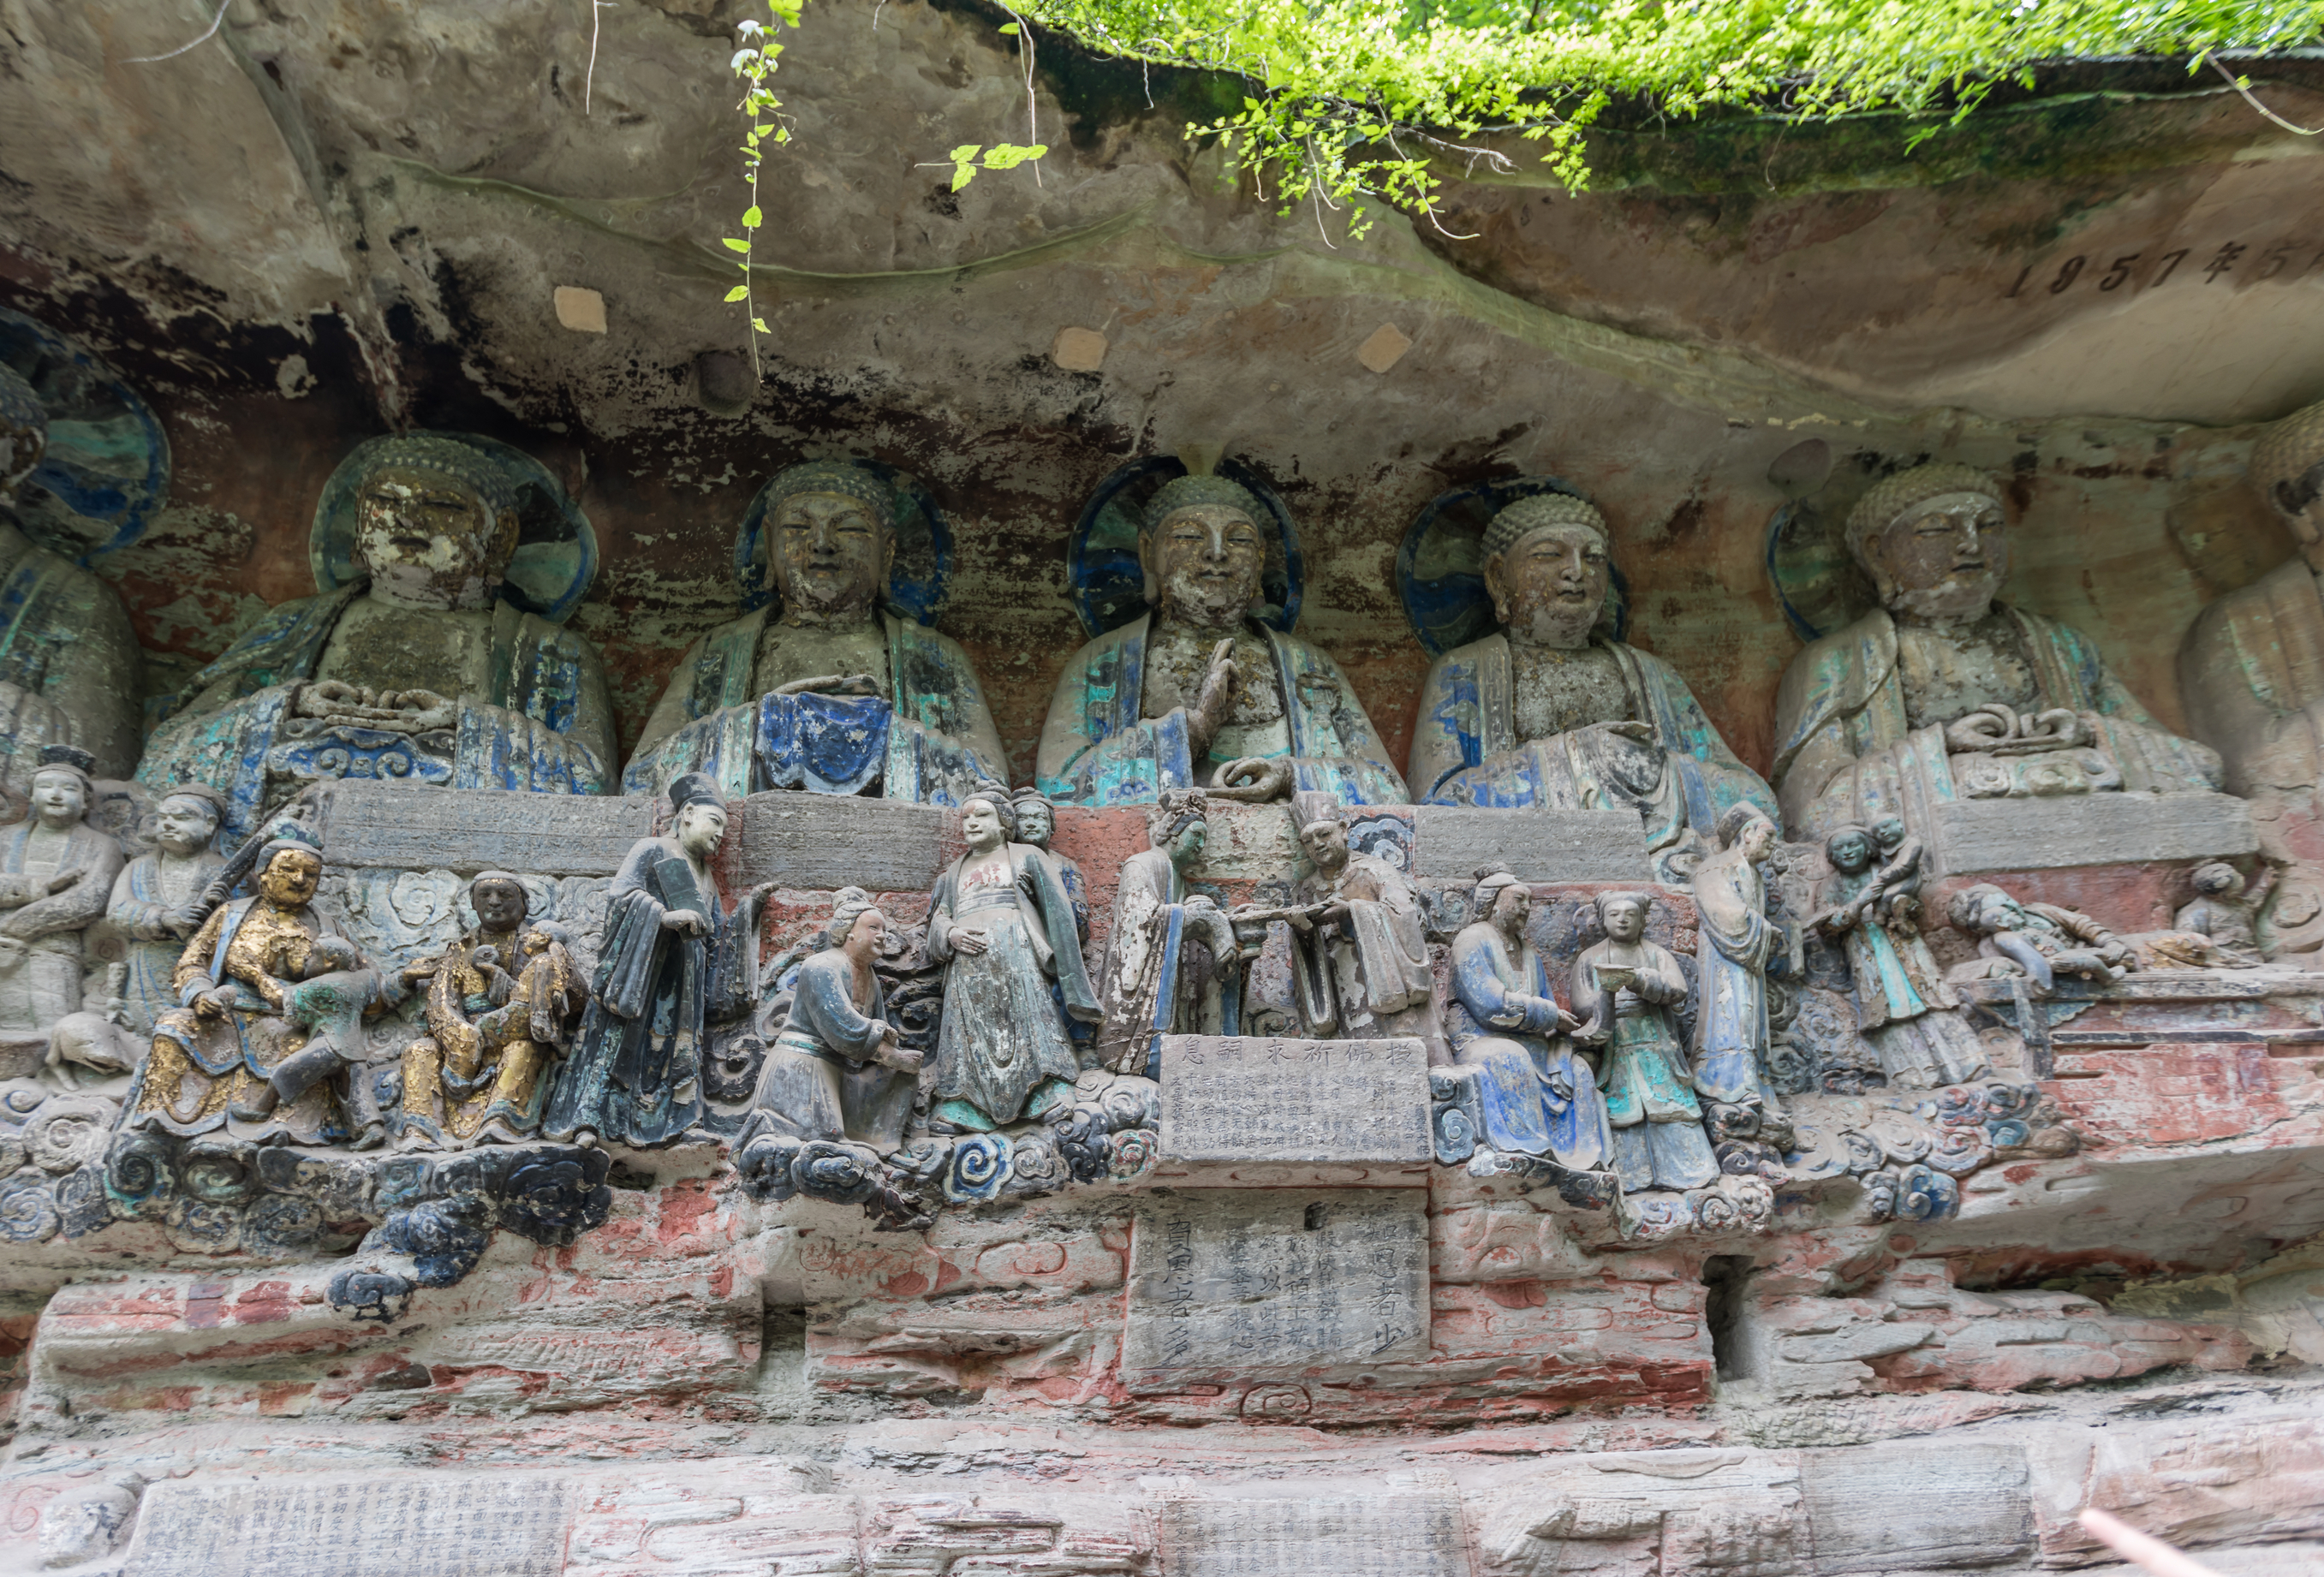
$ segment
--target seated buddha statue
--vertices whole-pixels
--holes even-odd
[[[1603,623],[1611,577],[1607,523],[1593,504],[1567,493],[1546,493],[1520,497],[1495,513],[1482,539],[1482,573],[1499,630],[1438,657],[1425,678],[1411,749],[1409,780],[1421,803],[1499,807],[1636,809],[1646,845],[1665,880],[1679,879],[1664,865],[1682,851],[1716,846],[1714,829],[1723,813],[1746,800],[1772,812],[1775,799],[1763,780],[1738,759],[1709,721],[1683,679],[1663,660],[1615,639]]]
[[[743,528],[738,561],[764,577],[762,587],[743,586],[771,602],[714,629],[687,649],[644,727],[623,776],[628,793],[655,793],[688,772],[706,775],[729,799],[763,789],[785,788],[954,805],[977,789],[1004,783],[1006,758],[970,659],[958,642],[882,607],[897,554],[900,500],[891,484],[865,466],[815,461],[788,467],[770,481]]]
[[[1995,601],[2010,566],[2006,512],[1994,482],[1968,466],[1944,463],[1916,466],[1882,481],[1863,496],[1848,517],[1846,545],[1874,584],[1882,605],[1841,630],[1815,641],[1792,660],[1779,687],[1774,778],[1787,827],[1799,838],[1911,812],[1913,798],[2026,798],[2119,789],[2170,793],[2215,791],[2220,781],[2219,757],[2205,745],[2168,733],[2108,669],[2092,642],[2069,625]]]
[[[93,756],[95,778],[124,778],[136,762],[139,733],[137,709],[142,658],[119,595],[95,575],[32,541],[12,510],[20,487],[40,465],[47,449],[48,415],[35,390],[5,364],[0,364],[0,781],[28,793],[44,745],[77,746]]]
[[[1268,554],[1259,501],[1237,483],[1213,475],[1188,475],[1166,482],[1148,502],[1139,524],[1138,548],[1148,612],[1085,644],[1066,662],[1052,697],[1036,757],[1038,787],[1054,801],[1081,805],[1153,803],[1162,789],[1202,788],[1249,800],[1285,798],[1296,790],[1324,793],[1343,805],[1406,804],[1406,789],[1344,674],[1319,647],[1254,619]]]
[[[613,727],[599,654],[587,641],[510,600],[503,581],[518,543],[521,486],[556,487],[545,470],[520,475],[524,457],[487,441],[427,432],[368,440],[343,463],[318,510],[314,541],[319,578],[332,563],[330,533],[347,527],[351,579],[273,610],[176,693],[161,699],[137,779],[158,791],[178,783],[204,782],[227,796],[226,835],[244,838],[278,805],[318,779],[360,778],[459,788],[597,794],[612,788]],[[586,574],[594,558],[586,553],[571,556]],[[351,523],[333,501],[351,499]]]
[[[2288,528],[2300,551],[2252,585],[2222,595],[2201,611],[2180,649],[2178,672],[2190,727],[2223,758],[2227,788],[2251,800],[2264,854],[2285,874],[2264,915],[2265,939],[2276,951],[2309,953],[2324,945],[2324,401],[2272,425],[2253,447],[2248,478]]]

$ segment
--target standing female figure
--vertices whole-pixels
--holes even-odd
[[[1766,887],[1759,867],[1771,854],[1779,837],[1772,821],[1753,804],[1732,807],[1717,823],[1721,850],[1702,862],[1692,879],[1692,890],[1700,915],[1702,993],[1697,1019],[1695,1089],[1715,1102],[1783,1110],[1766,1071],[1770,1041],[1766,972],[1782,934],[1766,917]]]
[[[962,807],[962,831],[969,850],[941,876],[932,894],[926,951],[932,961],[949,963],[933,1075],[931,1120],[974,1131],[989,1131],[1022,1116],[1034,1117],[1071,1096],[1079,1065],[1066,1032],[1065,1015],[1093,1022],[1102,1016],[1085,973],[1073,905],[1049,861],[1035,847],[1009,841],[1016,822],[1009,798],[999,792],[972,796]],[[1048,991],[1051,978],[1060,986],[1063,1013]]]
[[[1926,942],[1911,924],[1883,925],[1878,913],[1895,895],[1887,890],[1884,873],[1871,869],[1876,838],[1865,828],[1850,824],[1835,829],[1826,840],[1826,854],[1834,872],[1822,886],[1814,926],[1840,942],[1849,964],[1859,1030],[1874,1047],[1890,1084],[1900,1088],[1926,1089],[1965,1081],[1986,1070],[1986,1060],[1975,1035],[1951,1011],[1960,1000],[1944,982]]]

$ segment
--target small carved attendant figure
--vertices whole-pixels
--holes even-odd
[[[807,1140],[851,1141],[872,1146],[885,1154],[899,1148],[913,1114],[921,1053],[901,1046],[896,1028],[887,1020],[884,991],[873,967],[889,923],[862,889],[839,890],[820,947],[800,965],[786,1019],[767,1055],[755,1095],[753,1116],[733,1146],[737,1153],[761,1131]]]
[[[1402,804],[1406,788],[1344,676],[1330,657],[1305,641],[1256,622],[1268,549],[1259,500],[1231,480],[1204,475],[1180,476],[1160,486],[1147,506],[1138,540],[1149,613],[1089,642],[1068,660],[1055,689],[1038,752],[1038,786],[1062,802],[1098,805],[1150,802],[1164,788],[1216,787],[1245,798],[1279,799],[1296,788],[1328,792],[1347,804]]]
[[[2053,990],[2057,974],[2076,974],[2098,983],[2107,983],[2138,964],[2131,950],[2104,926],[2080,912],[2042,903],[2022,903],[1997,886],[1978,883],[1954,895],[1948,915],[1955,927],[1978,938],[1977,962],[1955,967],[1956,977],[1973,979],[2025,975],[2041,995]]]
[[[1543,961],[1526,936],[1531,894],[1513,875],[1487,867],[1481,870],[1471,912],[1479,917],[1457,935],[1451,950],[1451,996],[1444,1019],[1457,1065],[1480,1068],[1478,1084],[1486,1141],[1496,1150],[1550,1157],[1569,1170],[1590,1171],[1608,1165],[1613,1143],[1595,1067],[1564,1036],[1583,1028],[1553,997]]]
[[[686,653],[646,724],[623,775],[628,792],[649,792],[678,774],[696,770],[713,778],[727,798],[776,787],[954,805],[982,782],[999,781],[1006,759],[971,661],[958,642],[882,607],[897,554],[899,501],[892,485],[869,467],[844,462],[816,462],[787,467],[761,492],[762,523],[746,519],[738,554],[748,599],[771,592],[773,601],[710,632]]]
[[[562,1054],[587,998],[561,928],[549,922],[528,923],[529,899],[520,880],[505,872],[485,872],[471,882],[470,898],[479,923],[447,952],[406,969],[406,980],[428,982],[425,1010],[429,1034],[409,1045],[402,1057],[403,1093],[400,1138],[418,1148],[479,1140],[521,1141],[539,1131],[552,1061]]]
[[[1120,869],[1100,1001],[1105,1013],[1097,1047],[1103,1066],[1117,1072],[1157,1077],[1159,1035],[1233,1033],[1239,944],[1228,917],[1207,894],[1189,892],[1185,873],[1199,865],[1207,836],[1204,797],[1198,790],[1165,790],[1148,821],[1153,847],[1129,856]]]
[[[1612,1167],[1628,1190],[1701,1188],[1718,1179],[1719,1167],[1702,1123],[1702,1109],[1686,1077],[1685,1056],[1671,1014],[1688,996],[1687,982],[1676,956],[1644,936],[1651,899],[1641,892],[1600,893],[1594,902],[1607,938],[1584,950],[1574,962],[1571,1000],[1591,1009],[1591,1020],[1575,1038],[1608,1045],[1600,1078],[1611,1134]]]
[[[28,788],[41,747],[47,744],[80,745],[89,756],[91,775],[124,776],[135,765],[139,739],[137,706],[142,657],[119,595],[99,576],[37,544],[19,524],[13,507],[20,487],[44,459],[49,439],[48,414],[38,393],[11,367],[0,364],[0,781]]]
[[[1048,984],[1053,977],[1062,989],[1065,1013],[1093,1022],[1102,1016],[1084,969],[1072,905],[1040,851],[1010,841],[1014,812],[1005,797],[973,796],[962,807],[962,831],[969,849],[938,881],[930,903],[927,951],[931,961],[948,961],[941,1025],[931,1075],[931,1120],[985,1132],[1022,1117],[1038,1117],[1060,1101],[1070,1101],[1079,1065]]]
[[[589,1005],[547,1106],[541,1131],[551,1139],[591,1144],[602,1139],[640,1148],[667,1145],[687,1135],[704,1114],[701,1070],[711,1025],[735,1018],[747,1009],[757,914],[770,883],[753,890],[733,912],[723,903],[710,867],[725,833],[727,816],[715,784],[700,774],[687,774],[669,785],[673,832],[634,843],[610,888],[604,930]]]
[[[482,440],[447,434],[412,434],[369,440],[341,464],[318,505],[309,547],[326,590],[274,609],[173,696],[160,698],[138,778],[159,789],[187,781],[204,782],[229,796],[228,835],[238,838],[307,781],[356,775],[410,784],[567,793],[603,793],[612,782],[613,717],[597,651],[587,642],[509,600],[525,487],[563,494],[538,464]],[[574,586],[553,612],[560,618],[580,596]],[[587,573],[594,552],[567,553]],[[574,510],[567,529],[586,532]]]
[[[1844,629],[1816,641],[1791,661],[1778,694],[1775,777],[1786,825],[1801,835],[1875,819],[1926,774],[1941,774],[1940,797],[2010,797],[2107,788],[2176,792],[2215,790],[2220,779],[2219,758],[2203,745],[2168,734],[2109,671],[2085,637],[2066,625],[1995,602],[2010,565],[2006,512],[1993,481],[1965,465],[1919,466],[1880,482],[1858,501],[1847,523],[1847,546],[1875,584],[1883,605]],[[1945,768],[1948,755],[1978,758]]]
[[[361,1018],[402,1001],[401,985],[366,968],[351,943],[324,933],[311,905],[322,874],[322,856],[303,829],[293,825],[260,851],[256,896],[227,902],[210,914],[181,954],[173,980],[181,1006],[161,1014],[124,1122],[192,1136],[226,1127],[235,1138],[316,1145],[353,1136],[360,1148],[381,1141],[385,1129],[344,1075],[364,1057]]]
[[[89,753],[69,745],[44,746],[32,785],[32,817],[0,832],[0,1040],[43,1038],[61,1019],[80,1010],[84,964],[83,930],[103,914],[124,855],[115,838],[84,822],[94,799]]]
[[[1782,936],[1765,914],[1765,885],[1759,868],[1774,851],[1778,835],[1773,822],[1755,806],[1741,803],[1721,816],[1718,828],[1721,850],[1702,862],[1692,881],[1705,950],[1698,958],[1702,981],[1696,1023],[1695,1088],[1712,1101],[1782,1111],[1766,1067],[1771,1042],[1766,974]]]
[[[1089,927],[1089,908],[1086,885],[1076,861],[1054,850],[1055,808],[1051,802],[1035,788],[1017,789],[1012,801],[1016,816],[1018,842],[1039,850],[1047,861],[1074,906],[1078,935],[1086,942]]]
[[[114,968],[121,982],[117,996],[101,1011],[87,1009],[60,1021],[52,1040],[50,1061],[77,1064],[103,1074],[134,1070],[161,1014],[178,1001],[171,978],[186,942],[215,904],[205,900],[206,890],[226,862],[212,846],[225,811],[224,797],[205,786],[182,786],[166,792],[154,811],[155,850],[129,862],[115,881],[105,918],[128,936],[126,960]]]
[[[1483,538],[1484,577],[1500,630],[1439,657],[1424,687],[1411,751],[1409,780],[1415,796],[1425,803],[1553,808],[1631,808],[1641,816],[1644,841],[1666,879],[1676,879],[1673,857],[1711,836],[1717,816],[1738,802],[1775,803],[1766,784],[1737,758],[1708,720],[1684,681],[1665,662],[1612,638],[1600,624],[1612,585],[1606,521],[1593,504],[1563,493],[1521,497],[1496,513]]]
[[[2256,940],[2255,916],[2266,896],[2272,872],[2264,873],[2247,893],[2243,875],[2232,865],[2219,861],[2200,865],[2191,876],[2197,896],[2174,914],[2174,928],[2208,936],[2228,964],[2237,967],[2254,967],[2265,962]]]
[[[1814,926],[1841,942],[1850,965],[1859,1029],[1874,1047],[1892,1085],[1922,1090],[1963,1082],[1986,1070],[1986,1060],[1978,1039],[1952,1011],[1960,1000],[1942,979],[1924,939],[1911,925],[1886,926],[1877,918],[1880,907],[1893,899],[1913,899],[1886,888],[1888,871],[1872,872],[1873,835],[1861,827],[1842,826],[1827,838],[1826,853],[1835,873],[1823,883]]]
[[[1321,1038],[1378,1038],[1416,1036],[1427,1046],[1432,1066],[1452,1060],[1434,1005],[1434,984],[1425,937],[1423,912],[1414,886],[1399,869],[1375,855],[1351,853],[1341,808],[1328,795],[1303,792],[1294,798],[1293,813],[1296,835],[1314,870],[1300,885],[1302,936],[1295,941],[1303,976],[1298,993],[1307,1036]],[[1275,918],[1274,914],[1239,910],[1230,917],[1237,922]]]

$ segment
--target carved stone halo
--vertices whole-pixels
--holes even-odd
[[[19,524],[42,545],[81,563],[136,542],[166,500],[171,475],[171,452],[162,428],[149,406],[113,369],[87,348],[22,314],[0,309],[0,359],[31,384],[48,418],[47,447],[42,462],[22,485],[14,507]]]
[[[952,562],[952,535],[948,522],[932,494],[912,475],[877,460],[859,459],[847,462],[885,481],[897,496],[896,549],[885,601],[890,611],[924,625],[932,624],[944,601]],[[738,527],[733,560],[743,613],[750,613],[771,601],[774,595],[768,583],[764,525],[770,491],[779,468],[754,496]]]
[[[1521,498],[1551,492],[1587,499],[1581,488],[1554,475],[1536,475],[1480,484],[1442,493],[1421,511],[1405,532],[1397,555],[1396,577],[1399,596],[1416,635],[1433,657],[1492,633],[1499,624],[1483,581],[1482,539],[1489,523],[1501,509]],[[1627,628],[1628,591],[1618,567],[1612,567],[1608,601],[1596,627],[1598,632],[1619,641]]]
[[[519,493],[519,542],[506,570],[501,595],[513,605],[556,623],[563,623],[576,610],[594,578],[599,554],[590,520],[541,462],[503,441],[475,433],[432,430],[412,434],[452,440],[480,451],[513,480]],[[329,593],[357,579],[354,546],[359,483],[389,438],[364,439],[339,464],[323,487],[310,531],[310,566],[318,592]]]
[[[1186,474],[1186,466],[1175,456],[1157,456],[1134,460],[1114,470],[1100,483],[1081,512],[1069,549],[1069,575],[1074,608],[1087,632],[1094,637],[1134,621],[1148,612],[1137,537],[1148,500],[1167,483]],[[1286,633],[1296,625],[1302,595],[1304,569],[1296,524],[1282,499],[1247,466],[1231,456],[1217,463],[1214,474],[1248,490],[1263,506],[1263,518],[1255,523],[1268,535],[1267,563],[1262,573],[1260,622]]]

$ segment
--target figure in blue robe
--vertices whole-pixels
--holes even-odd
[[[1496,1150],[1551,1158],[1572,1171],[1595,1170],[1608,1164],[1613,1144],[1595,1067],[1566,1035],[1584,1026],[1556,1003],[1540,954],[1525,936],[1531,895],[1514,876],[1499,872],[1479,881],[1472,912],[1482,916],[1458,933],[1451,949],[1451,995],[1444,1023],[1456,1065],[1479,1067],[1477,1086],[1486,1142]]]

